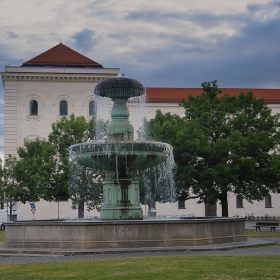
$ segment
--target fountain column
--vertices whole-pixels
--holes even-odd
[[[103,205],[101,208],[101,219],[143,219],[143,212],[139,200],[139,183],[130,173],[130,171],[126,162],[136,160],[136,156],[130,156],[122,155],[115,153],[116,163],[115,170],[111,170],[111,172],[107,172],[106,178],[103,187],[104,198]],[[135,80],[124,78],[118,78],[105,81],[98,84],[95,90],[95,94],[102,96],[110,97],[114,103],[111,112],[111,118],[107,130],[107,141],[114,143],[127,142],[134,141],[134,129],[129,119],[130,114],[127,105],[128,98],[134,96],[145,94],[145,89],[142,84]]]
[[[123,179],[115,180],[115,178],[107,176],[103,186],[103,205],[100,212],[101,214],[100,218],[103,220],[108,220],[115,219],[113,220],[128,219],[143,219],[143,212],[139,202],[139,182],[135,179]]]

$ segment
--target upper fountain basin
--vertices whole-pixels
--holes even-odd
[[[157,165],[165,161],[169,154],[172,153],[172,146],[166,143],[147,141],[148,142],[128,141],[122,141],[120,142],[92,142],[76,144],[69,147],[70,155],[81,165],[101,171],[112,170],[112,171],[125,169],[130,171],[143,170]]]
[[[99,96],[113,98],[123,98],[127,99],[131,97],[138,96],[145,94],[145,87],[138,81],[137,80],[128,78],[121,77],[119,78],[109,78],[97,84],[94,91],[94,94]]]

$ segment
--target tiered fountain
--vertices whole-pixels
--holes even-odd
[[[101,220],[120,220],[143,219],[143,212],[139,202],[139,184],[136,178],[138,173],[146,169],[161,164],[168,164],[172,173],[173,161],[172,148],[169,144],[158,142],[152,142],[134,141],[134,130],[132,125],[129,120],[129,111],[127,106],[127,102],[129,98],[145,94],[145,88],[141,83],[133,79],[123,78],[112,78],[99,83],[95,89],[95,95],[105,97],[111,98],[113,102],[113,107],[111,113],[111,120],[108,126],[106,142],[83,143],[70,146],[70,155],[81,165],[97,170],[106,171],[106,178],[104,182],[103,193],[103,206],[101,209]]]
[[[242,241],[246,240],[245,229],[245,219],[239,218],[214,218],[170,219],[166,220],[160,219],[143,219],[143,213],[139,201],[139,186],[136,175],[146,169],[169,161],[172,157],[172,147],[166,143],[134,141],[134,134],[133,127],[129,121],[129,112],[126,104],[129,97],[142,95],[146,92],[142,84],[135,80],[124,78],[106,79],[96,86],[95,93],[97,95],[111,98],[114,103],[111,114],[112,119],[108,127],[106,142],[93,142],[77,144],[70,147],[71,157],[83,166],[106,172],[103,193],[104,202],[101,212],[101,220],[62,220],[11,222],[6,224],[6,236],[4,247],[9,248],[63,248],[88,249],[154,247],[189,246]]]

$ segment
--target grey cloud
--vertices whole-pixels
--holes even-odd
[[[94,30],[86,28],[84,28],[84,29],[80,31],[75,33],[71,38],[73,38],[75,41],[74,45],[76,49],[77,49],[83,52],[86,52],[92,49],[97,42],[97,38],[95,38],[95,36],[96,32]]]
[[[7,34],[9,39],[14,39],[19,37],[19,35],[12,31],[8,31],[6,32]]]
[[[231,53],[257,54],[261,55],[267,53],[277,53],[279,50],[280,26],[280,13],[279,16],[275,16],[274,18],[270,18],[265,21],[259,21],[255,19],[248,20],[248,22],[240,29],[238,33],[233,36],[219,40],[219,44],[218,48],[223,48],[224,50],[228,50],[228,53],[233,52]]]
[[[223,22],[227,22],[231,24],[235,24],[239,23],[247,18],[245,14],[223,14],[218,16],[214,14],[210,11],[207,13],[199,11],[194,10],[187,13],[178,12],[162,13],[158,11],[142,11],[132,12],[125,17],[126,20],[131,21],[140,21],[162,23],[169,23],[170,20],[175,21],[182,21],[191,22],[203,27],[206,28],[217,26]]]
[[[82,14],[88,13],[88,16],[93,16],[94,18],[99,17],[107,17],[111,18],[112,16],[112,11],[111,9],[113,4],[108,1],[100,0],[96,0],[91,2],[81,9]]]
[[[132,12],[125,16],[125,19],[129,21],[141,20],[148,21],[158,21],[158,19],[163,17],[164,15],[164,14],[157,11],[148,11],[142,10],[144,11],[138,11]]]
[[[230,26],[233,26],[237,31],[242,26],[252,22],[256,21],[255,14],[260,11],[265,10],[270,8],[273,9],[280,7],[280,1],[273,1],[266,4],[251,4],[247,5],[247,10],[250,14],[242,12],[243,13],[226,13],[217,15],[211,11],[207,12],[202,12],[199,10],[192,10],[187,13],[177,12],[173,12],[163,13],[157,10],[151,11],[146,11],[146,10],[131,12],[124,18],[129,21],[138,21],[153,22],[159,24],[164,23],[168,24],[169,20],[178,21],[188,21],[196,24],[205,28],[211,28],[217,26],[217,27],[222,23],[226,23]],[[277,15],[274,17],[279,18]]]
[[[254,13],[255,12],[262,10],[266,8],[273,7],[279,7],[280,9],[280,1],[271,1],[265,4],[248,4],[247,6],[247,10]]]
[[[243,28],[242,32],[247,36],[254,37],[263,40],[278,39],[278,43],[279,42],[280,30],[280,18],[276,17],[278,18],[273,18],[268,20],[265,22],[260,22],[256,21],[252,22]]]
[[[106,36],[112,39],[116,39],[121,40],[127,39],[128,36],[123,34],[117,33],[111,33]]]
[[[260,88],[279,88],[279,79],[278,74],[280,71],[280,52],[274,55],[267,54],[259,55],[260,54],[234,56],[226,58],[212,57],[197,59],[190,59],[179,61],[175,61],[171,64],[161,64],[159,63],[153,66],[145,67],[145,63],[135,65],[131,64],[126,64],[126,76],[131,77],[141,77],[141,81],[145,86],[164,87],[200,87],[201,83],[205,81],[209,81],[218,80],[218,86],[223,87]]]
[[[275,1],[271,2],[271,5],[275,6],[280,8],[280,1]]]

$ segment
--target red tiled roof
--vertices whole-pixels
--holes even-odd
[[[147,95],[147,99],[146,97],[147,102],[180,102],[183,98],[187,99],[189,95],[196,96],[202,94],[202,88],[161,88],[147,87],[146,89]],[[233,88],[220,88],[222,91],[222,93],[226,93],[230,95],[238,95],[242,92],[245,93],[252,91],[257,99],[264,98],[267,103],[280,103],[280,89],[267,89]]]
[[[92,60],[70,48],[61,43],[41,54],[29,60],[22,64],[22,66],[61,66],[69,67],[74,66],[81,67],[102,67],[102,65]]]

